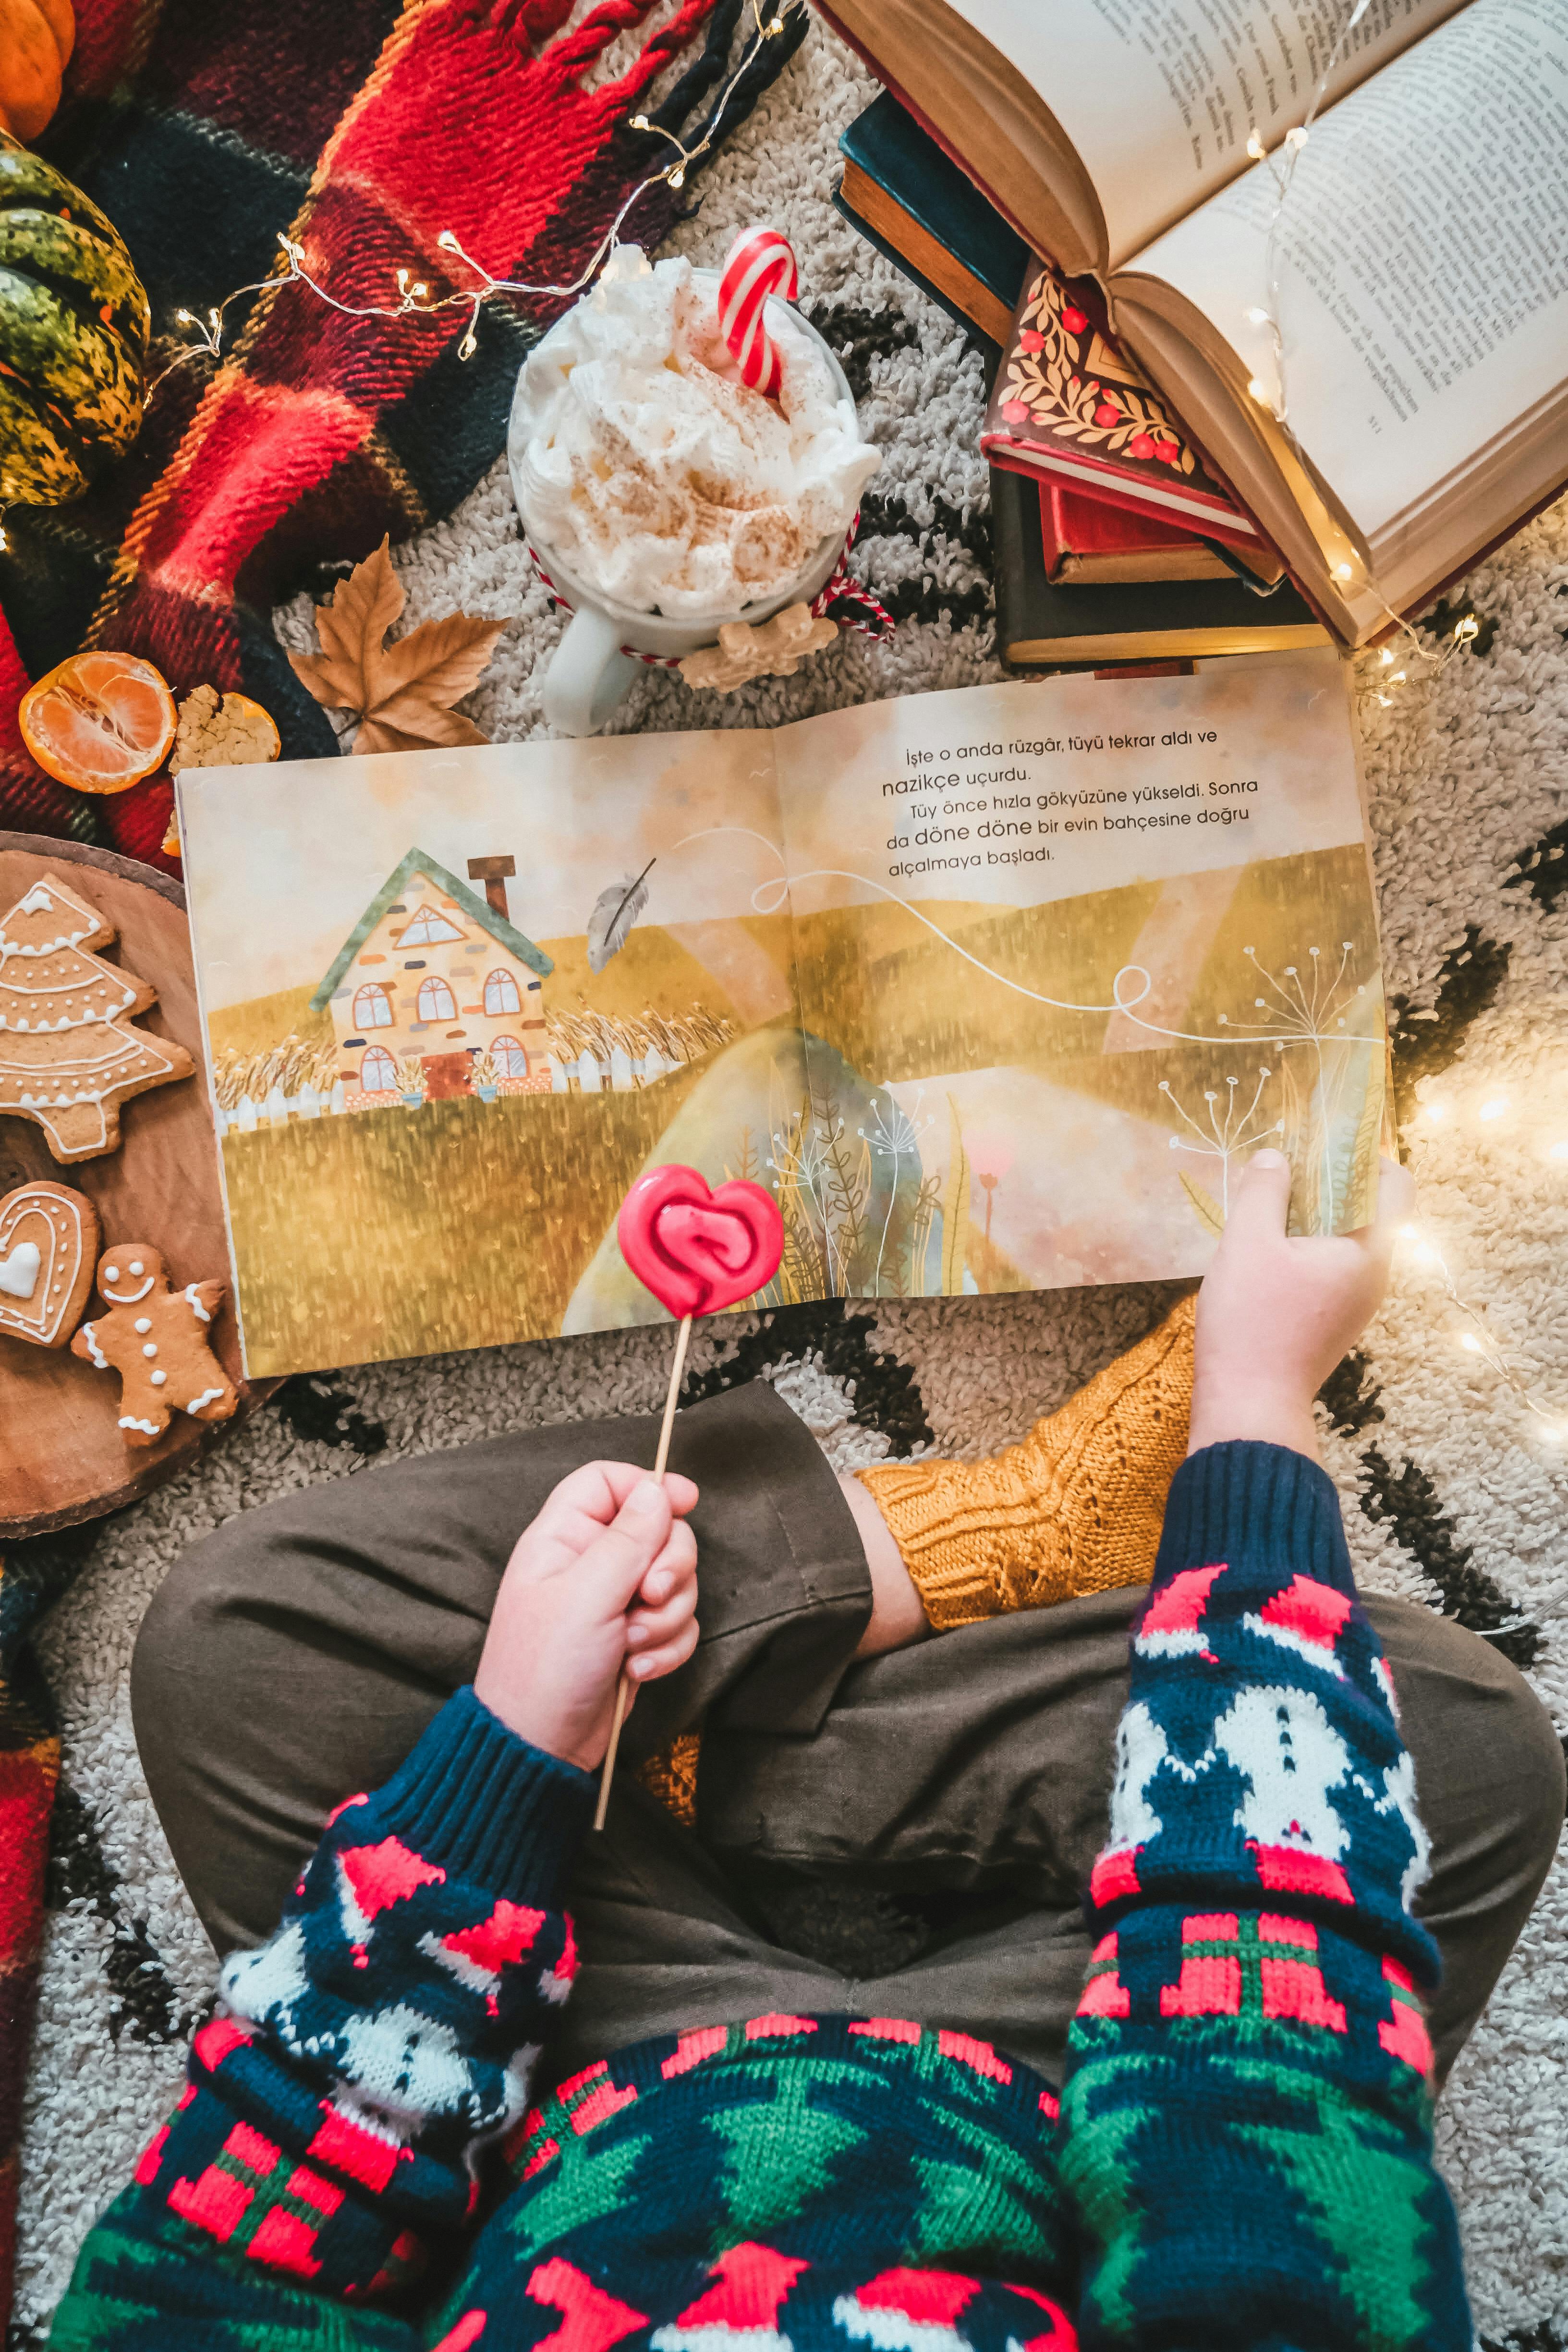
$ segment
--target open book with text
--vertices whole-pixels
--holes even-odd
[[[1344,1231],[1369,1215],[1382,1121],[1386,1050],[1376,927],[1345,671],[1329,651],[1215,663],[1184,677],[1007,684],[878,702],[779,728],[463,749],[182,774],[181,834],[241,1325],[250,1377],[647,1322],[663,1315],[620,1260],[616,1212],[642,1169],[669,1160],[766,1184],[784,1214],[785,1257],[761,1306],[834,1296],[910,1297],[1197,1276],[1212,1253],[1237,1168],[1266,1140],[1292,1154],[1297,1228]]]
[[[977,181],[1033,247],[1070,275],[1092,271],[1107,291],[1113,331],[1139,359],[1341,639],[1359,645],[1413,610],[1568,478],[1568,0],[830,0],[823,12]],[[1339,40],[1337,60],[1281,211],[1272,166],[1306,115]],[[1277,368],[1271,319],[1283,338],[1284,374]],[[1248,158],[1255,131],[1267,160]]]

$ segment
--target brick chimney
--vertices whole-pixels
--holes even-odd
[[[481,880],[485,883],[486,897],[490,908],[504,920],[510,920],[506,886],[507,879],[516,877],[515,858],[509,856],[481,856],[468,860],[468,874],[470,880]]]

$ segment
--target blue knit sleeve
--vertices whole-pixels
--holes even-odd
[[[216,2015],[195,2035],[183,2101],[145,2152],[134,2180],[88,2239],[51,2339],[57,2346],[183,2345],[221,2345],[253,2342],[246,2325],[280,2326],[285,2307],[300,2302],[298,2344],[403,2343],[402,2323],[340,2332],[326,2299],[378,2303],[410,2284],[470,2218],[479,2196],[479,2155],[524,2117],[534,2063],[576,1969],[571,1920],[558,1906],[561,1884],[592,1811],[592,1780],[515,1738],[466,1689],[447,1705],[396,1776],[374,1795],[351,1797],[333,1815],[272,1939],[224,1965]]]
[[[1187,2344],[1232,2352],[1273,2343],[1402,2352],[1470,2352],[1472,2338],[1452,2205],[1432,2163],[1430,2054],[1421,1994],[1436,1981],[1436,1951],[1411,1908],[1428,1859],[1387,1664],[1356,1595],[1334,1488],[1317,1465],[1287,1449],[1240,1442],[1203,1450],[1184,1465],[1172,1486],[1153,1582],[1132,1634],[1129,1700],[1120,1725],[1109,1842],[1096,1863],[1088,1900],[1097,1945],[1070,2042],[1058,2152],[1086,2249],[1079,2328],[1084,2350]]]

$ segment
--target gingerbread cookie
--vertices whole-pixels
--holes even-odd
[[[91,1202],[78,1192],[45,1180],[18,1187],[0,1200],[0,1331],[43,1347],[62,1346],[76,1327],[90,1290],[100,1236],[98,1215]]]
[[[110,1311],[83,1324],[71,1342],[72,1352],[104,1370],[116,1370],[122,1380],[119,1425],[127,1444],[144,1447],[163,1434],[175,1408],[203,1422],[225,1421],[236,1412],[238,1395],[209,1348],[206,1335],[227,1286],[216,1280],[190,1283],[178,1292],[172,1290],[160,1253],[144,1244],[128,1241],[109,1249],[100,1262],[96,1282]]]
[[[157,991],[133,972],[103,962],[89,950],[112,941],[115,929],[51,872],[32,886],[0,919],[0,1111],[31,1118],[42,1128],[53,1157],[67,1163],[101,1155],[118,1148],[120,1104],[145,1089],[193,1075],[195,1062],[181,1045],[133,1027],[132,1017],[153,1003]]]

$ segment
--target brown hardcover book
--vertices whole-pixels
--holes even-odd
[[[1561,259],[1568,167],[1568,55],[1559,10],[1531,0],[1409,0],[1350,19],[1337,46],[1327,47],[1318,0],[1279,0],[1228,50],[1204,0],[1163,0],[1157,9],[1087,0],[828,0],[823,11],[1021,234],[1072,279],[1091,274],[1104,290],[1115,341],[1142,369],[1338,636],[1352,646],[1377,637],[1545,501],[1568,477],[1568,278]],[[1331,58],[1326,91],[1305,140],[1300,138]]]

